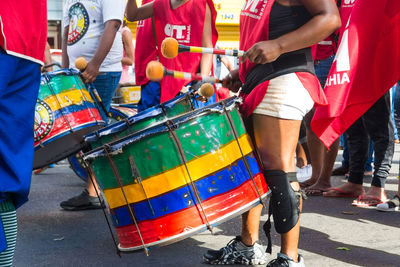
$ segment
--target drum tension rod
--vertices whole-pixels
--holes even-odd
[[[142,244],[142,246],[147,257],[148,255],[149,257],[149,249],[147,248],[143,238],[138,224],[131,205],[129,203],[125,192],[123,188],[123,183],[119,172],[117,167],[114,162],[110,154],[110,147],[108,144],[104,144],[106,145],[103,145],[103,149],[106,155],[106,157],[109,163],[115,178],[121,190],[123,196],[127,205],[128,212],[132,221],[135,225],[137,231]]]
[[[259,191],[251,171],[251,169],[248,162],[246,157],[245,157],[239,141],[239,137],[237,132],[234,126],[234,123],[230,113],[227,110],[224,102],[222,102],[223,107],[225,116],[229,124],[229,126],[234,136],[239,149],[241,154],[242,159],[250,178],[251,178],[258,196],[260,201],[260,204],[264,205],[263,200],[262,202],[262,197]]]
[[[112,230],[110,222],[108,217],[105,211],[105,208],[100,197],[100,195],[95,185],[94,187],[95,191],[98,197],[101,204],[102,210],[105,218],[111,235],[116,251],[117,255],[121,258],[121,252],[119,248],[118,247],[116,239]],[[78,155],[78,157],[80,157],[85,168],[88,174],[88,176],[91,182],[94,184],[93,179],[95,177],[94,173],[92,169],[87,162],[81,155],[81,152],[79,152]]]
[[[166,124],[168,128],[171,133],[175,146],[176,146],[182,162],[184,165],[190,181],[190,188],[192,188],[193,194],[195,199],[198,204],[206,222],[207,229],[214,235],[213,228],[208,219],[201,201],[200,195],[192,179],[187,165],[187,161],[181,144],[174,129],[177,129],[177,125],[175,125],[171,120],[167,120]]]

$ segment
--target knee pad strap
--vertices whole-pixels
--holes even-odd
[[[289,182],[288,174],[281,170],[265,170],[264,175],[267,183],[272,193],[270,200],[268,221],[263,226],[270,244],[270,230],[271,226],[270,221],[270,215],[273,214],[275,228],[278,233],[283,234],[291,230],[297,223],[299,219],[300,209],[300,201],[301,193],[293,190]],[[270,245],[269,243],[267,250],[269,249]]]

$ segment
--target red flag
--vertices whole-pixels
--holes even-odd
[[[358,0],[354,6],[348,22],[342,36],[340,45],[326,82],[325,92],[329,105],[317,107],[310,126],[324,144],[328,147],[400,79],[400,0]]]

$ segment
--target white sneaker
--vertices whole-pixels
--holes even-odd
[[[379,204],[376,206],[378,211],[398,211],[400,206],[400,197],[396,195],[393,198],[388,201],[389,202]]]
[[[249,265],[262,265],[267,263],[267,256],[263,247],[263,246],[256,242],[253,246],[247,246],[241,242],[240,236],[238,236],[232,240],[224,247],[219,250],[208,250],[203,256],[204,263],[216,265],[230,265],[234,264]]]
[[[269,264],[265,267],[305,267],[305,265],[303,257],[299,254],[298,257],[298,262],[294,262],[293,259],[292,259],[286,255],[279,252],[277,258],[268,263]]]
[[[311,178],[312,174],[312,167],[310,164],[301,168],[296,167],[296,176],[299,182],[303,182]]]

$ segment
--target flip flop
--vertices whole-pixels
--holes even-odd
[[[309,189],[307,190],[306,188],[305,192],[307,196],[322,196],[324,192],[328,192],[327,191],[326,189]]]
[[[338,188],[330,188],[330,189],[322,194],[325,197],[337,197],[352,198],[356,198],[361,196],[353,193],[346,192]],[[330,195],[326,194],[329,193],[330,193]]]
[[[365,207],[376,206],[376,205],[384,203],[385,202],[381,199],[377,197],[366,195],[360,195],[357,199],[353,201],[352,205],[354,206],[361,207]],[[362,203],[362,201],[366,202],[368,203]]]

